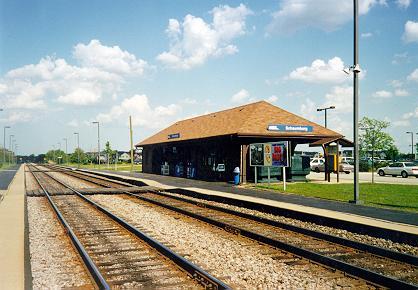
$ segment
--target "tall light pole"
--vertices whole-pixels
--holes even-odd
[[[319,108],[317,110],[318,112],[325,111],[325,128],[327,128],[327,110],[334,109],[335,109],[335,106],[329,106],[331,107]]]
[[[65,153],[66,155],[65,156],[64,163],[67,163],[68,154],[67,145],[68,145],[67,142],[67,138],[63,138],[63,139],[65,142]]]
[[[409,131],[405,133],[407,134],[411,134],[411,149],[412,157],[410,158],[415,159],[414,156],[415,156],[414,153],[414,145],[413,132]]]
[[[354,61],[353,65],[348,68],[350,69],[344,69],[345,73],[353,72],[353,129],[354,153],[353,151],[354,159],[354,199],[349,202],[357,204],[363,203],[359,199],[359,133],[358,123],[359,109],[358,86],[358,75],[361,71],[358,61],[358,0],[353,0],[354,27],[354,42],[353,40],[354,48],[353,46],[354,53],[353,57]]]
[[[78,169],[80,166],[80,154],[79,139],[79,134],[78,132],[74,132],[74,135],[77,135],[77,147],[78,151],[77,149],[78,157]]]
[[[12,162],[11,162],[13,165],[14,161],[15,154],[14,145],[16,144],[14,144],[16,141],[16,139],[12,139],[11,150],[11,158]]]
[[[9,136],[9,149],[10,153],[9,151],[10,155],[9,160],[9,166],[11,163],[11,158],[12,144],[11,145],[12,141],[12,137],[14,137],[14,135],[12,134],[10,135]]]
[[[4,139],[3,154],[3,164],[5,164],[6,160],[5,162],[6,158],[6,129],[8,129],[11,127],[9,126],[4,126]]]
[[[96,124],[97,124],[97,128],[98,144],[98,167],[100,170],[100,128],[99,130],[100,126],[98,121],[95,121],[91,123]]]
[[[18,154],[17,150],[18,148],[18,144],[16,143],[14,144],[15,148],[15,152],[16,164],[18,163]]]

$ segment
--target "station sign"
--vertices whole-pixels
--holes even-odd
[[[268,124],[267,130],[271,131],[288,132],[313,132],[313,127],[311,126],[299,125],[295,125],[275,124],[270,124],[269,126]]]
[[[170,134],[168,135],[168,139],[173,139],[180,138],[180,133],[176,133],[174,134]]]
[[[250,166],[255,166],[278,167],[286,167],[290,166],[289,159],[289,141],[281,141],[279,142],[250,144]]]

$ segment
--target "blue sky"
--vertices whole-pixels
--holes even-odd
[[[96,127],[90,122],[100,120],[102,147],[108,139],[115,149],[126,150],[129,145],[128,115],[133,115],[135,143],[178,120],[263,99],[323,125],[323,114],[316,112],[316,108],[326,105],[335,105],[337,109],[329,112],[328,126],[352,138],[352,78],[341,71],[353,63],[352,0],[315,0],[241,1],[17,1],[0,0],[0,107],[5,109],[0,114],[0,126],[11,126],[7,133],[15,136],[19,154],[42,153],[60,145],[64,149],[63,137],[68,139],[68,152],[73,151],[75,144],[74,132],[80,132],[80,145],[85,150],[96,150]],[[389,133],[393,135],[401,151],[409,152],[410,137],[405,131],[418,131],[418,0],[360,0],[360,63],[362,70],[360,84],[360,115],[390,121]]]

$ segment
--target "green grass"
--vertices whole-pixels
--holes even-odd
[[[364,202],[365,205],[377,207],[381,207],[398,210],[414,212],[418,213],[418,186],[416,185],[379,184],[361,183],[360,186],[360,200]],[[287,186],[286,192],[297,194],[309,197],[313,197],[331,200],[346,202],[353,199],[353,184],[320,184],[306,182],[308,183],[288,183]],[[283,191],[283,184],[272,184],[269,189],[272,190]],[[257,185],[257,188],[267,189],[269,185],[265,184]]]
[[[6,170],[15,165],[15,164],[8,165],[10,164],[6,163],[5,164],[1,164],[0,166],[0,170]]]
[[[88,169],[92,169],[111,170],[115,170],[115,166],[114,164],[110,164],[108,168],[107,164],[101,164],[99,169],[98,164],[82,164],[81,163],[80,168]],[[117,167],[117,171],[130,171],[131,167],[131,164],[118,164]],[[137,171],[141,172],[142,170],[142,165],[140,164],[135,164],[133,168],[134,171],[139,172]],[[77,167],[77,164],[75,163],[71,163],[67,165],[73,167]]]

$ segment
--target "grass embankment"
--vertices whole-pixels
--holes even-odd
[[[381,184],[361,183],[360,186],[360,200],[364,202],[365,205],[412,212],[418,213],[418,185]],[[308,182],[306,183],[288,183],[287,186],[286,192],[297,194],[309,197],[313,197],[331,200],[346,202],[353,199],[353,184],[317,184]],[[269,189],[272,190],[283,191],[283,184],[272,184]],[[257,188],[267,189],[269,185],[265,184],[257,185]]]
[[[80,168],[89,169],[94,169],[120,171],[130,171],[131,169],[131,164],[118,164],[116,170],[114,164],[109,164],[109,168],[106,164],[101,164],[99,168],[97,164],[82,164],[81,163]],[[136,172],[141,172],[142,170],[142,165],[140,164],[135,164],[132,169]],[[77,167],[77,163],[71,163],[66,166]]]
[[[6,170],[16,165],[17,164],[10,164],[7,163],[0,165],[0,171],[2,170]]]

